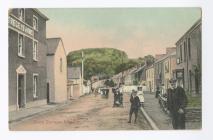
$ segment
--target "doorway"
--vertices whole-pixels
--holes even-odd
[[[47,82],[47,103],[50,103],[50,99],[49,90],[49,82]]]
[[[19,108],[23,108],[25,106],[24,95],[25,86],[24,83],[25,85],[24,80],[24,75],[22,74],[18,74],[18,106]]]

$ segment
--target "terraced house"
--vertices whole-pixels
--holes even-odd
[[[180,79],[181,79],[183,87],[184,87],[186,91],[187,91],[193,95],[197,95],[201,93],[201,82],[202,64],[201,66],[202,59],[202,55],[201,57],[202,51],[202,43],[201,41],[202,23],[200,18],[196,23],[194,23],[188,31],[176,42],[177,60],[177,64],[176,77]]]
[[[33,9],[29,8],[25,9],[23,8],[19,9],[15,8],[9,10],[8,20],[9,50],[9,107],[9,111],[18,110],[21,108],[25,108],[43,104],[46,104],[47,100],[46,89],[46,52],[47,48],[46,43],[46,21],[49,19],[44,15],[37,9]]]

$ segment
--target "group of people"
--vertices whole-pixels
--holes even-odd
[[[181,80],[177,79],[171,79],[170,82],[170,86],[167,90],[167,107],[170,113],[172,120],[173,129],[185,129],[185,109],[187,105],[187,97],[181,83]],[[137,91],[133,90],[130,99],[131,105],[129,115],[129,119],[128,123],[131,123],[132,116],[133,112],[135,114],[135,118],[134,123],[136,123],[138,114],[138,111],[140,107],[140,101],[138,96],[137,95]],[[157,95],[158,96],[159,92]]]
[[[114,94],[114,100],[113,107],[123,107],[123,96],[122,89],[120,88],[113,88],[112,91]]]
[[[179,80],[172,79],[168,82],[170,82],[170,86],[167,90],[167,107],[170,113],[172,120],[172,124],[174,129],[185,129],[185,108],[187,105],[187,97],[183,88],[181,85],[181,81]],[[138,115],[138,112],[141,105],[140,104],[140,100],[138,96],[137,95],[137,91],[133,89],[130,98],[130,102],[131,104],[129,114],[129,119],[128,123],[131,123],[133,112],[135,116],[135,118],[134,123],[136,123]],[[113,107],[118,106],[123,106],[123,94],[121,90],[121,88],[113,88],[112,91],[114,94],[114,102]],[[159,94],[159,91],[156,95],[157,98],[160,93]]]
[[[167,107],[170,113],[172,120],[172,124],[174,129],[185,129],[185,109],[187,105],[187,97],[179,79],[177,80],[173,79],[171,80],[170,81],[170,88],[167,89]]]
[[[131,123],[131,119],[134,112],[135,116],[134,124],[135,122],[136,124],[138,113],[138,111],[141,105],[140,106],[140,101],[138,95],[137,97],[137,92],[136,90],[132,90],[132,92],[130,98],[130,103],[131,103],[129,115],[129,119],[128,123]],[[119,106],[123,107],[123,95],[122,88],[120,87],[116,88],[113,88],[112,91],[114,94],[114,102],[113,107],[119,107],[117,106],[121,107]]]

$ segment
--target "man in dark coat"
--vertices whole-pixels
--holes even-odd
[[[136,123],[138,114],[138,112],[140,105],[140,101],[138,95],[137,97],[137,92],[134,90],[133,89],[130,99],[131,105],[129,115],[129,119],[128,123],[131,123],[132,114],[134,113],[135,115],[135,119],[134,123]]]
[[[176,83],[176,87],[170,90],[168,90],[168,108],[171,114],[172,120],[172,124],[174,129],[185,129],[185,108],[187,105],[187,97],[184,90],[181,86],[179,80],[177,82],[171,81],[171,84],[173,88]]]

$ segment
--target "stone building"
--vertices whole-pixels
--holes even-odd
[[[162,57],[158,57],[154,64],[155,74],[155,85],[154,87],[156,92],[157,87],[161,87],[162,88],[166,91],[167,88],[168,90],[169,84],[169,80],[173,78],[174,78],[174,72],[176,69],[176,48],[174,47],[169,47],[171,48],[166,48],[166,54],[161,55],[157,55]]]
[[[46,92],[47,88],[46,77],[47,79],[46,70],[46,51],[47,47],[46,42],[46,21],[49,19],[37,9],[26,8],[22,8],[18,9],[9,9],[8,22],[8,30],[9,46],[8,50],[9,54],[9,111],[19,110],[21,108],[25,108],[39,105],[46,104],[47,100],[47,96]]]
[[[48,90],[47,97],[48,102],[58,103],[66,101],[68,99],[67,90],[67,65],[66,52],[64,47],[63,42],[61,38],[48,38],[47,41],[47,82],[48,82],[47,86]]]
[[[200,18],[176,43],[177,59],[177,64],[176,77],[181,79],[183,87],[185,88],[185,90],[194,95],[199,94],[201,91],[201,79],[202,67],[201,62],[202,58],[201,53],[202,55],[202,46],[201,35],[202,29],[201,27],[202,23]]]

